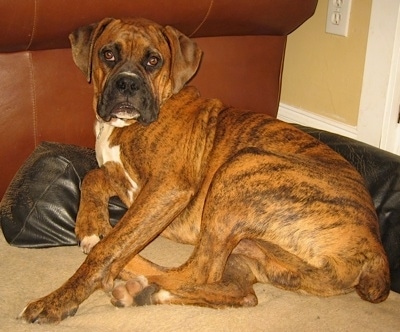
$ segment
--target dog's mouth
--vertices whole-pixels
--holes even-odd
[[[153,107],[153,100],[142,99],[138,100],[134,98],[123,98],[123,100],[105,103],[103,98],[98,101],[97,112],[98,118],[105,122],[107,122],[116,127],[125,127],[137,122],[146,126],[158,119],[159,107]],[[106,98],[107,100],[112,98]]]
[[[118,104],[113,108],[113,109],[110,115],[110,120],[114,118],[114,119],[129,120],[134,120],[138,119],[141,115],[139,111],[130,103],[126,102]]]

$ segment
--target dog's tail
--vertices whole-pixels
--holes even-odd
[[[360,297],[365,300],[374,303],[378,303],[384,301],[388,297],[390,290],[390,276],[387,259],[385,253],[379,254],[375,253],[374,257],[368,260],[363,267],[360,275],[359,282],[355,287],[356,290]]]

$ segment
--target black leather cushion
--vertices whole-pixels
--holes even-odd
[[[392,289],[400,293],[400,156],[393,154],[358,141],[328,132],[312,128],[295,125],[300,129],[308,133],[329,146],[340,154],[345,158],[358,170],[365,180],[368,189],[373,199],[379,219],[382,243],[387,253],[391,270]]]
[[[94,150],[65,144],[44,142],[38,146],[17,173],[8,188],[0,204],[0,218],[2,230],[7,241],[12,245],[23,247],[47,247],[65,245],[76,245],[77,241],[74,232],[75,221],[79,204],[81,180],[88,171],[97,167]],[[115,199],[110,202],[111,222],[114,226],[126,209],[119,200]]]

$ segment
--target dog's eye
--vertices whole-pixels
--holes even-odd
[[[159,58],[155,56],[151,56],[148,60],[147,62],[147,66],[151,67],[155,67],[159,62]]]
[[[113,52],[109,50],[105,50],[103,53],[104,59],[107,61],[111,62],[115,61],[115,57]]]

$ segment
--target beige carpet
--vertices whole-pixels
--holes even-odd
[[[81,305],[76,315],[65,320],[56,326],[47,326],[31,325],[15,319],[28,301],[46,294],[62,284],[74,271],[83,260],[84,256],[77,247],[66,247],[47,249],[22,249],[9,246],[0,234],[0,267],[1,271],[0,306],[0,331],[191,331],[347,331],[400,331],[400,294],[391,293],[386,302],[376,305],[362,301],[355,293],[331,298],[322,298],[301,295],[280,290],[268,285],[257,284],[255,288],[259,299],[259,306],[251,308],[217,310],[197,307],[165,305],[119,309],[112,306],[107,295],[101,291],[97,292]],[[171,266],[183,261],[190,253],[191,247],[178,245],[164,239],[157,239],[145,252],[146,256],[160,263]]]

